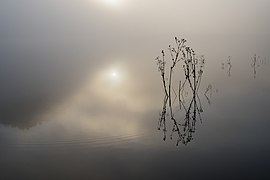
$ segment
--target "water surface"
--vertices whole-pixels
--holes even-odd
[[[270,99],[270,56],[269,52],[270,42],[269,35],[270,29],[268,8],[270,4],[265,0],[253,1],[210,1],[199,2],[169,1],[171,2],[130,0],[121,5],[106,4],[96,1],[54,1],[28,0],[24,2],[4,0],[0,2],[0,83],[0,157],[1,179],[174,179],[269,179],[270,155],[269,131],[270,125],[269,103]],[[178,122],[183,122],[189,114],[191,125],[189,142],[180,140],[171,120],[169,107],[166,108],[166,130],[159,124],[164,101],[164,93],[161,77],[154,58],[161,55],[161,50],[166,51],[166,79],[171,62],[168,52],[168,44],[175,46],[174,36],[187,39],[186,44],[194,49],[198,56],[204,55],[205,62],[200,85],[194,97],[187,83],[181,94],[182,101],[179,105],[178,82],[186,80],[182,64],[178,64],[174,72],[173,115]],[[194,106],[196,113],[194,117]]]

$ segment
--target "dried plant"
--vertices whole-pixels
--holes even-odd
[[[259,64],[257,64],[260,58],[261,57],[255,54],[254,55],[251,59],[252,61],[251,66],[253,70],[253,76],[255,80],[257,72],[257,67],[259,67]]]
[[[224,70],[226,67],[228,77],[231,77],[232,63],[231,59],[233,58],[230,56],[228,56],[227,61],[225,64],[224,62],[220,64],[222,65],[221,69]]]
[[[169,111],[170,117],[172,124],[172,129],[170,137],[173,138],[174,134],[178,135],[177,136],[177,145],[181,142],[186,145],[193,139],[192,135],[195,131],[195,127],[197,116],[201,121],[201,113],[203,112],[200,100],[198,94],[198,90],[201,82],[202,76],[204,70],[205,60],[204,56],[196,57],[195,51],[190,47],[186,46],[186,40],[175,37],[175,41],[176,47],[169,45],[168,49],[168,53],[170,58],[171,65],[169,69],[168,82],[166,76],[166,55],[164,50],[161,51],[161,57],[156,58],[158,69],[160,73],[162,81],[164,93],[164,99],[162,109],[160,116],[158,125],[158,129],[163,131],[163,140],[166,140],[167,124],[166,126],[167,104],[168,104]],[[182,66],[177,66],[177,64],[182,64],[184,75],[185,80],[183,82],[179,81],[178,94],[174,91],[173,86],[173,77],[174,69]],[[174,109],[172,99],[172,90],[178,98],[180,110],[184,109],[185,114],[185,118],[181,121],[175,118]],[[192,97],[190,101],[188,107],[185,102],[183,94],[186,88],[185,87],[187,83],[189,86],[189,91],[191,91]]]

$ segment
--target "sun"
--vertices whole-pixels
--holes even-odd
[[[111,79],[115,81],[118,80],[119,80],[120,76],[119,78],[119,73],[116,71],[112,71],[110,75]]]
[[[105,68],[98,73],[99,79],[100,77],[100,82],[105,82],[107,84],[119,85],[123,83],[126,79],[127,75],[124,68],[120,65],[113,65],[113,66]]]
[[[117,77],[117,73],[116,72],[112,72],[111,76],[113,77]]]
[[[127,7],[127,3],[128,4],[126,0],[94,0],[96,3],[100,5],[100,7],[107,8],[111,10],[117,10],[118,13],[118,10],[122,10],[120,11],[121,13],[123,9],[124,11]],[[90,0],[86,0],[88,1]]]
[[[118,6],[120,2],[119,0],[103,0],[104,3],[111,6]]]

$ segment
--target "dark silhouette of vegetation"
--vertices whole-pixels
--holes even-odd
[[[227,71],[228,78],[229,77],[231,77],[232,63],[231,59],[233,58],[230,56],[228,56],[227,61],[228,62],[220,64],[223,66],[221,67],[223,71],[225,68]]]
[[[213,88],[212,84],[209,84],[206,89],[204,93],[204,95],[209,105],[211,105],[212,101],[211,103],[212,96],[214,93],[218,93],[218,89]]]
[[[251,59],[252,60],[251,63],[251,67],[253,71],[253,74],[254,80],[257,76],[257,68],[262,67],[266,65],[267,65],[267,60],[265,56],[265,58],[261,58],[259,55],[255,54],[254,55]]]
[[[256,74],[257,74],[256,68],[259,67],[259,64],[257,64],[259,59],[260,59],[260,56],[257,56],[255,53],[254,56],[250,59],[252,60],[251,65],[251,66],[253,70],[253,74],[254,80],[256,78]]]
[[[166,117],[169,116],[172,123],[172,127],[170,136],[171,140],[174,136],[177,136],[177,141],[176,145],[179,145],[180,142],[186,146],[193,138],[193,133],[195,133],[195,126],[198,117],[200,121],[202,121],[201,114],[203,111],[198,93],[203,73],[205,61],[204,56],[199,57],[195,54],[194,50],[190,47],[186,46],[186,40],[175,37],[176,48],[169,45],[168,51],[171,60],[171,65],[169,69],[169,76],[167,82],[166,75],[166,65],[165,52],[163,49],[161,52],[161,58],[160,56],[156,58],[157,63],[159,72],[160,72],[163,86],[164,96],[162,111],[159,118],[158,129],[163,132],[163,140],[166,140],[167,134],[167,126]],[[174,70],[178,67],[182,67],[182,71],[184,74],[184,82],[179,81],[178,90],[178,94],[175,92],[173,84],[176,82],[173,80]],[[184,111],[185,115],[184,119],[181,121],[175,117],[175,112],[174,103],[176,98],[172,99],[172,90],[177,98],[178,95],[179,109]],[[191,92],[190,102],[186,104],[185,95],[188,96],[188,92]],[[167,113],[167,106],[168,104],[169,113]],[[186,85],[189,88],[186,91]],[[183,66],[177,66],[178,64]],[[184,95],[182,94],[187,93]]]
[[[211,84],[210,83],[207,87],[205,92],[204,95],[206,98],[209,105],[211,104],[210,96],[211,97],[212,97],[212,93],[213,89]]]

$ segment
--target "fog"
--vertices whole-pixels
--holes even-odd
[[[5,170],[3,175],[4,179],[140,179],[156,179],[173,178],[196,179],[203,177],[210,179],[225,179],[259,177],[266,178],[269,165],[269,121],[268,106],[270,98],[269,94],[270,42],[270,0],[206,0],[202,1],[164,0],[14,0],[0,0],[0,140],[0,167]],[[157,130],[163,106],[164,94],[162,83],[155,59],[164,50],[166,54],[166,68],[170,69],[171,61],[168,49],[169,45],[175,46],[175,37],[187,39],[186,45],[192,47],[198,56],[205,55],[205,66],[199,90],[195,98],[200,106],[201,119],[193,116],[179,108],[177,92],[174,111],[175,118],[182,119],[191,116],[196,124],[190,144],[176,146],[177,135],[167,110],[166,131]],[[177,90],[179,81],[184,82],[183,64],[179,63],[173,73],[173,91]],[[184,104],[193,108],[191,93],[187,84],[183,94]],[[168,82],[168,72],[166,72],[166,82]]]

